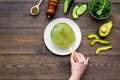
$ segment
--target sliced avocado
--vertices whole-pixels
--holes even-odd
[[[107,50],[112,48],[112,46],[103,46],[96,49],[96,54],[100,54],[98,53],[102,50]]]
[[[73,30],[67,23],[61,22],[59,23],[57,23],[52,29],[50,34],[52,42],[56,45],[60,47],[69,47],[74,43],[75,39],[75,34]]]
[[[96,34],[90,34],[86,37],[88,37],[88,39],[93,39],[91,38],[100,39],[100,37]]]
[[[113,26],[113,22],[111,21],[109,21],[105,23],[100,26],[98,30],[98,33],[100,37],[107,37],[110,33]]]
[[[79,16],[78,14],[77,16],[77,11],[79,7],[79,4],[75,3],[77,4],[74,4],[73,11],[72,10],[72,15],[73,19],[77,19]]]

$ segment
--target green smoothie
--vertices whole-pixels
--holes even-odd
[[[61,22],[57,24],[56,24],[51,31],[50,36],[51,34],[51,39],[55,45],[59,46],[60,47],[69,47],[73,44],[75,40],[75,36],[74,32],[70,26],[66,23],[62,22]]]

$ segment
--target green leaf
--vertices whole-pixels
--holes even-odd
[[[101,15],[103,10],[104,9],[99,9],[101,10],[97,10],[96,14],[97,12],[97,15]]]

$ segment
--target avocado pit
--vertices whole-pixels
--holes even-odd
[[[103,27],[105,28],[102,28],[102,33],[105,34],[107,32],[108,28],[107,27]]]

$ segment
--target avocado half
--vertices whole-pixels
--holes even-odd
[[[105,23],[100,26],[98,30],[98,33],[100,37],[107,37],[110,33],[113,26],[113,22],[111,21],[109,21]]]
[[[50,36],[51,36],[51,40],[52,40],[54,44],[60,47],[69,47],[73,44],[75,40],[75,36],[74,32],[70,26],[66,23],[62,22],[61,22],[57,24],[56,24],[51,31]]]

